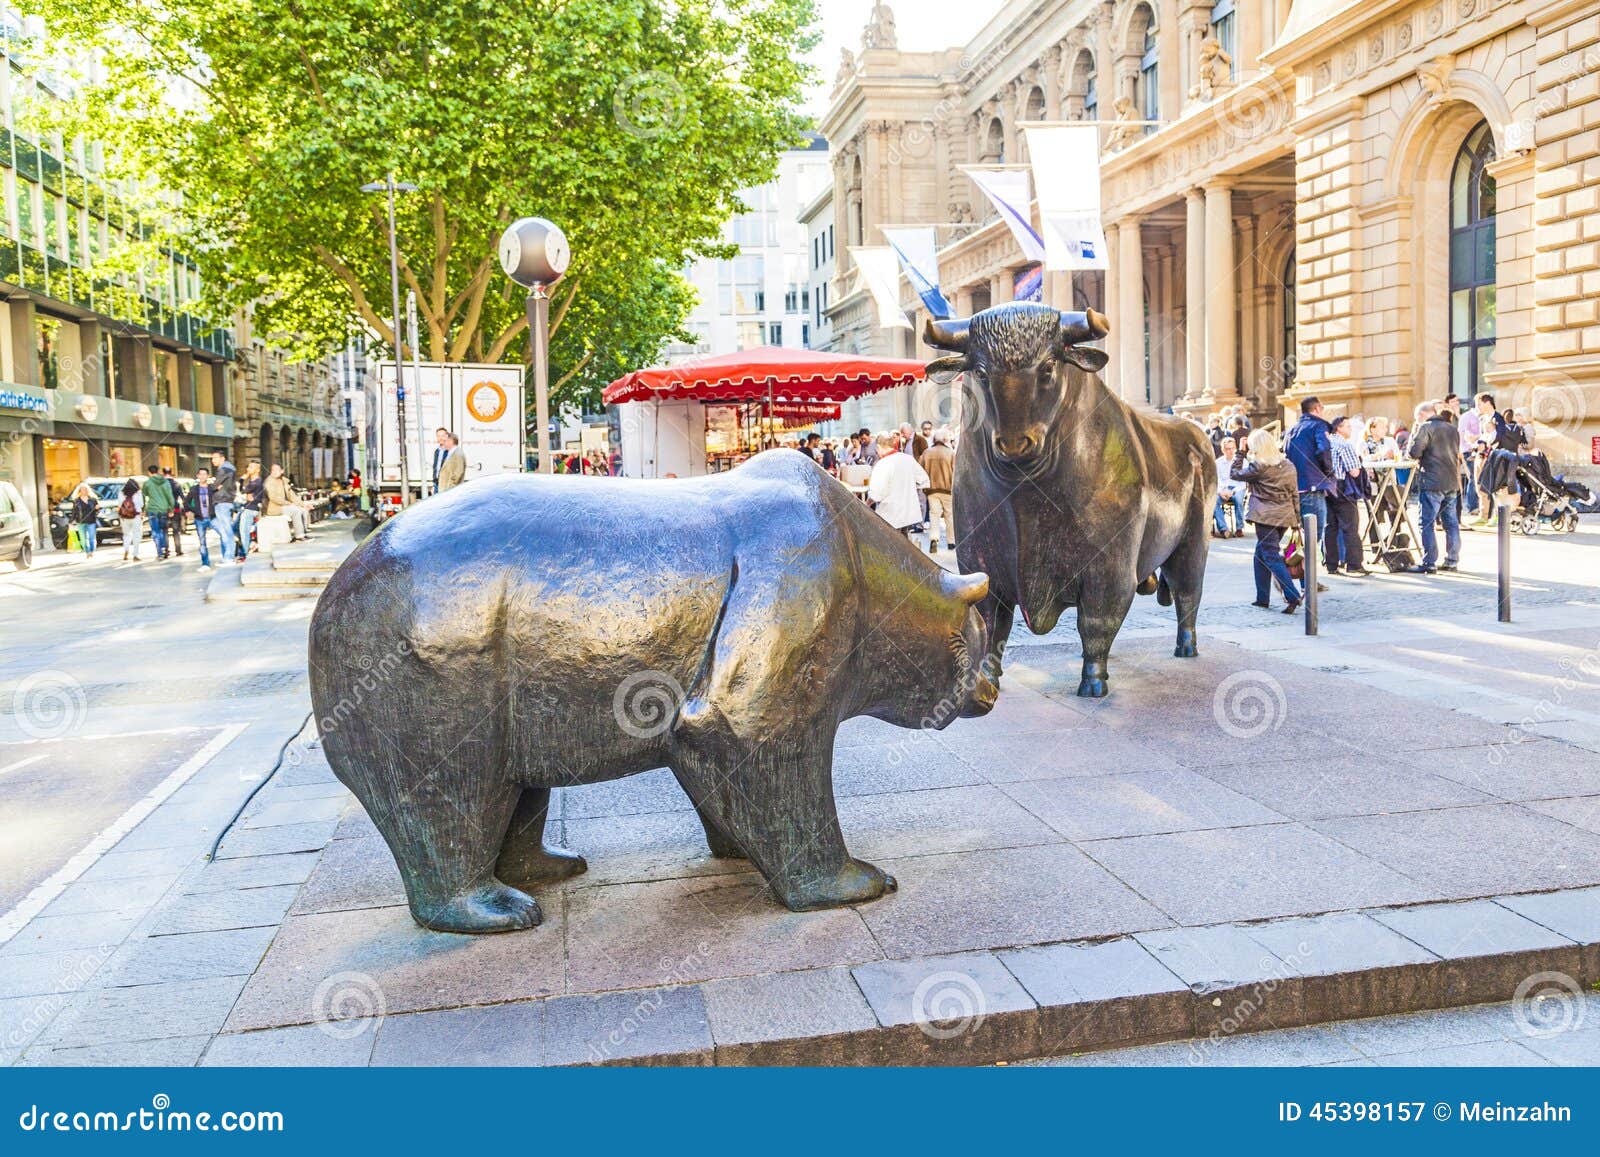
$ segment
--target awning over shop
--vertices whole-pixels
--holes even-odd
[[[677,365],[636,370],[611,383],[602,394],[607,404],[644,400],[688,399],[709,403],[767,400],[790,402],[842,402],[893,387],[912,384],[924,378],[924,363],[909,359],[866,357],[803,349],[764,347],[704,358]]]

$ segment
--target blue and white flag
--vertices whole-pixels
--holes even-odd
[[[1024,129],[1037,190],[1044,245],[1044,267],[1048,270],[1104,270],[1108,268],[1106,244],[1102,227],[1098,127],[1086,124]]]
[[[879,326],[886,328],[912,328],[911,323],[899,305],[898,272],[894,251],[888,247],[851,247],[848,251],[860,275],[861,280],[875,304]]]
[[[942,320],[952,318],[953,310],[939,288],[936,230],[932,227],[894,228],[884,227],[882,231],[896,255],[904,272],[933,318]]]
[[[1039,232],[1033,228],[1031,210],[1031,184],[1028,172],[1022,169],[980,168],[968,168],[966,172],[990,200],[1031,262],[1043,261],[1045,256],[1045,243]]]

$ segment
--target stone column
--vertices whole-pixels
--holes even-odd
[[[9,302],[12,359],[8,371],[8,380],[19,384],[35,386],[41,385],[35,325],[35,313],[33,300],[25,295],[18,295]]]
[[[1205,186],[1205,210],[1206,364],[1207,368],[1205,393],[1208,399],[1231,400],[1237,396],[1236,364],[1236,284],[1231,187],[1224,181],[1212,181]]]
[[[78,387],[83,393],[104,396],[108,393],[107,375],[109,367],[104,364],[101,350],[102,340],[102,330],[99,322],[93,319],[77,323],[82,364]]]
[[[1107,244],[1107,268],[1103,275],[1103,308],[1109,317],[1111,332],[1104,345],[1108,360],[1102,374],[1103,379],[1110,388],[1116,390],[1120,381],[1121,366],[1119,353],[1121,338],[1121,320],[1117,315],[1118,288],[1120,283],[1120,265],[1121,233],[1119,225],[1107,223],[1104,227]]]
[[[181,409],[192,411],[199,408],[194,374],[195,366],[193,355],[186,351],[178,353],[176,357],[178,380],[177,398]]]
[[[1063,57],[1063,49],[1059,43],[1044,51],[1042,59],[1043,83],[1046,103],[1045,120],[1058,120],[1062,118],[1062,103],[1061,68]]]
[[[1143,275],[1143,254],[1140,219],[1134,215],[1127,215],[1120,220],[1117,289],[1117,314],[1113,321],[1120,334],[1118,359],[1120,367],[1119,394],[1126,402],[1145,403],[1145,321]]]
[[[1237,340],[1239,376],[1235,387],[1243,397],[1254,397],[1260,355],[1267,352],[1261,339],[1256,308],[1258,275],[1256,219],[1248,212],[1235,220],[1235,235],[1238,246],[1237,252],[1242,255],[1239,265],[1237,290],[1239,303]]]
[[[1014,300],[1014,282],[1012,273],[1008,270],[1002,270],[990,277],[990,302],[991,306],[1009,302]]]

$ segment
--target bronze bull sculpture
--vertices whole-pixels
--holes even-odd
[[[314,611],[309,638],[312,698],[330,766],[360,800],[396,858],[415,920],[431,929],[478,933],[531,927],[542,917],[527,889],[584,871],[584,858],[544,842],[551,788],[595,783],[668,766],[697,810],[713,855],[750,858],[782,904],[801,910],[869,901],[894,888],[892,876],[848,854],[834,805],[832,759],[836,728],[844,719],[866,714],[906,727],[936,727],[989,710],[997,691],[978,665],[988,646],[977,604],[987,595],[986,577],[945,573],[809,459],[793,450],[774,450],[725,475],[675,482],[514,475],[471,482],[410,509],[364,541],[333,576]]]
[[[1195,629],[1209,547],[1209,524],[1218,486],[1211,445],[1199,427],[1180,419],[1138,411],[1111,392],[1097,374],[1107,361],[1104,351],[1081,345],[1109,334],[1109,322],[1095,311],[1067,313],[1034,303],[1010,303],[983,311],[967,320],[928,321],[927,343],[953,353],[930,364],[934,378],[966,373],[965,410],[953,482],[960,568],[987,572],[991,589],[981,608],[989,631],[988,671],[996,678],[1017,607],[1034,634],[1049,633],[1066,607],[1076,607],[1083,657],[1079,696],[1105,696],[1108,652],[1136,593],[1157,594],[1162,605],[1177,604],[1177,657],[1197,655]]]

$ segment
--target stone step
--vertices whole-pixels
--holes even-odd
[[[301,570],[324,571],[330,574],[338,567],[353,548],[353,542],[295,544],[277,547],[272,554],[274,568],[281,570]]]
[[[248,559],[242,567],[238,568],[241,572],[241,584],[245,587],[306,587],[319,588],[325,584],[330,572],[285,570],[278,567],[275,560],[264,559],[257,555]]]

